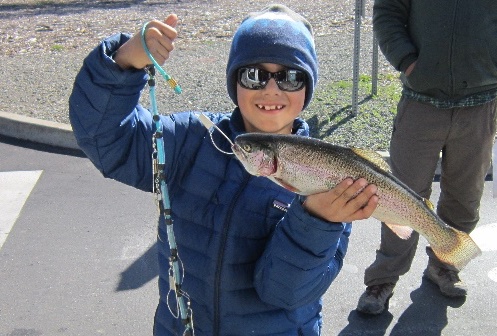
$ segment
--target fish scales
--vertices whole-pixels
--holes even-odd
[[[383,222],[402,238],[406,239],[414,229],[426,238],[439,259],[461,270],[472,259],[481,253],[480,249],[466,233],[456,230],[445,223],[436,215],[429,202],[418,195],[390,173],[388,165],[374,152],[362,149],[356,149],[334,145],[321,140],[299,136],[255,133],[250,133],[236,137],[233,151],[249,173],[266,177],[292,191],[302,195],[308,195],[329,190],[348,177],[353,179],[364,178],[371,184],[377,185],[378,205],[372,216]]]
[[[355,180],[361,177],[365,178],[369,183],[374,184],[378,187],[379,204],[373,216],[382,221],[392,223],[400,222],[400,218],[409,219],[409,225],[421,233],[424,228],[416,226],[415,218],[421,214],[410,211],[417,206],[425,207],[421,198],[401,184],[401,182],[374,166],[364,159],[358,156],[350,149],[332,145],[318,146],[313,147],[309,141],[310,148],[304,144],[289,146],[285,143],[281,143],[277,151],[279,167],[275,177],[284,181],[294,181],[287,183],[294,187],[297,193],[304,195],[327,191],[349,176]],[[307,153],[308,157],[302,162],[300,153]],[[426,218],[431,215],[430,210],[425,210],[429,213],[424,212]],[[389,181],[390,177],[396,181]]]

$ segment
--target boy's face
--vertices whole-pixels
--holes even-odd
[[[292,129],[294,119],[299,115],[303,108],[305,99],[306,88],[293,92],[282,91],[272,77],[264,88],[257,90],[245,89],[237,82],[237,95],[238,105],[244,120],[245,128],[247,132],[262,132],[269,133],[290,134]],[[284,66],[271,63],[264,63],[256,65],[259,68],[273,73],[286,69]]]

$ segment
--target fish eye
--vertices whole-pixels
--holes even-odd
[[[252,146],[249,144],[244,144],[243,143],[242,148],[245,152],[251,152],[252,150]]]

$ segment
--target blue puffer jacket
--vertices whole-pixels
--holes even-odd
[[[165,173],[169,190],[176,238],[185,273],[183,288],[191,297],[194,323],[196,335],[319,335],[321,326],[321,297],[340,271],[350,235],[350,224],[324,222],[307,214],[294,194],[264,178],[249,175],[234,156],[221,153],[214,147],[206,130],[194,113],[179,113],[163,117],[166,159]],[[105,176],[147,191],[152,190],[151,140],[154,129],[149,112],[138,104],[140,93],[148,79],[144,71],[121,71],[109,56],[129,37],[120,33],[106,40],[86,58],[82,68],[76,79],[70,101],[70,119],[79,144],[93,163]],[[164,222],[159,220],[159,283],[160,301],[155,318],[154,335],[181,335],[182,323],[173,318],[167,307],[169,246]],[[231,139],[243,132],[243,124],[239,109],[230,114],[207,114]],[[223,150],[230,151],[229,145],[217,131],[213,133],[214,140]],[[295,121],[298,135],[308,134],[308,125],[299,119]]]

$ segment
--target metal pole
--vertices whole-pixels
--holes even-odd
[[[373,34],[373,46],[372,67],[372,85],[371,94],[373,95],[377,95],[378,71],[378,42],[374,33]]]
[[[492,159],[493,169],[492,175],[493,183],[493,197],[496,198],[497,198],[497,140],[494,144],[493,149],[493,161]]]
[[[354,40],[353,63],[353,77],[352,100],[352,114],[355,116],[358,112],[358,95],[359,73],[360,44],[360,41],[361,17],[363,12],[363,0],[356,0],[355,9],[354,32]]]

